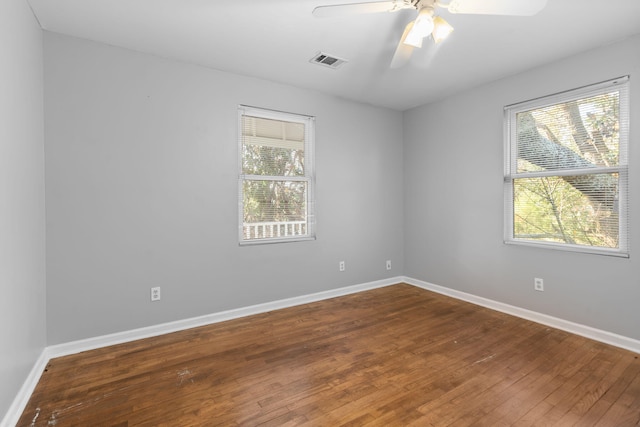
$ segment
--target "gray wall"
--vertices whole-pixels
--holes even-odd
[[[382,279],[402,273],[402,177],[402,113],[362,105],[301,89],[207,69],[105,45],[45,32],[45,95],[47,239],[47,310],[48,344],[54,344]],[[317,241],[241,247],[237,243],[237,104],[244,104],[316,116]],[[149,288],[162,286],[162,301],[150,303]],[[384,260],[392,258],[395,268],[387,272]],[[339,273],[338,261],[346,260],[347,271]]]
[[[414,278],[620,334],[640,340],[640,259],[638,255],[640,240],[638,187],[640,183],[640,133],[636,125],[640,124],[640,91],[637,85],[640,78],[640,36],[604,47],[474,89],[442,101],[405,112],[404,119],[405,213],[405,274]],[[631,74],[631,103],[630,180],[631,184],[630,227],[631,258],[627,259],[503,245],[502,241],[503,229],[503,106],[541,96],[625,75]],[[545,293],[533,291],[534,276],[545,279]]]
[[[26,1],[1,1],[0,6],[0,293],[0,417],[1,420],[45,345],[45,318],[44,189],[42,71],[42,35]]]

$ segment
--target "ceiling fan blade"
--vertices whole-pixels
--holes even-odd
[[[410,3],[402,0],[390,0],[388,1],[368,2],[319,6],[314,9],[312,13],[314,17],[320,18],[335,17],[356,14],[361,14],[385,12],[392,12],[409,7],[412,7]]]
[[[547,0],[485,0],[481,1],[475,0],[453,0],[449,3],[444,5],[451,13],[468,14],[508,15],[513,16],[532,16],[538,13],[546,6]]]
[[[396,49],[389,68],[395,69],[400,68],[406,64],[410,59],[414,49],[414,47],[410,45],[405,44],[404,42],[407,36],[413,27],[415,21],[410,21],[407,25],[400,40]]]

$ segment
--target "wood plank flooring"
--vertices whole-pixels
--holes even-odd
[[[51,360],[17,425],[22,426],[381,426],[640,426],[640,361],[637,354],[400,283],[388,287],[72,355]]]

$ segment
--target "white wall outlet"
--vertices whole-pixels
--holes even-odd
[[[157,301],[161,300],[161,288],[159,287],[152,287],[151,290],[151,301]]]
[[[339,271],[341,272],[345,271],[346,267],[345,265],[345,261],[340,261],[339,264]]]
[[[391,260],[387,260],[386,263],[386,270],[391,270],[392,266],[391,265]]]
[[[544,292],[544,282],[542,278],[534,278],[534,290],[542,292],[543,290]]]

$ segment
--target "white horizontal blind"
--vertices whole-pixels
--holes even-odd
[[[628,256],[628,154],[629,115],[628,76],[591,86],[505,107],[505,242],[530,244],[578,251]]]
[[[312,117],[250,107],[239,106],[239,239],[241,244],[252,243],[268,243],[297,240],[306,240],[314,237],[313,209],[313,155],[314,121]]]

